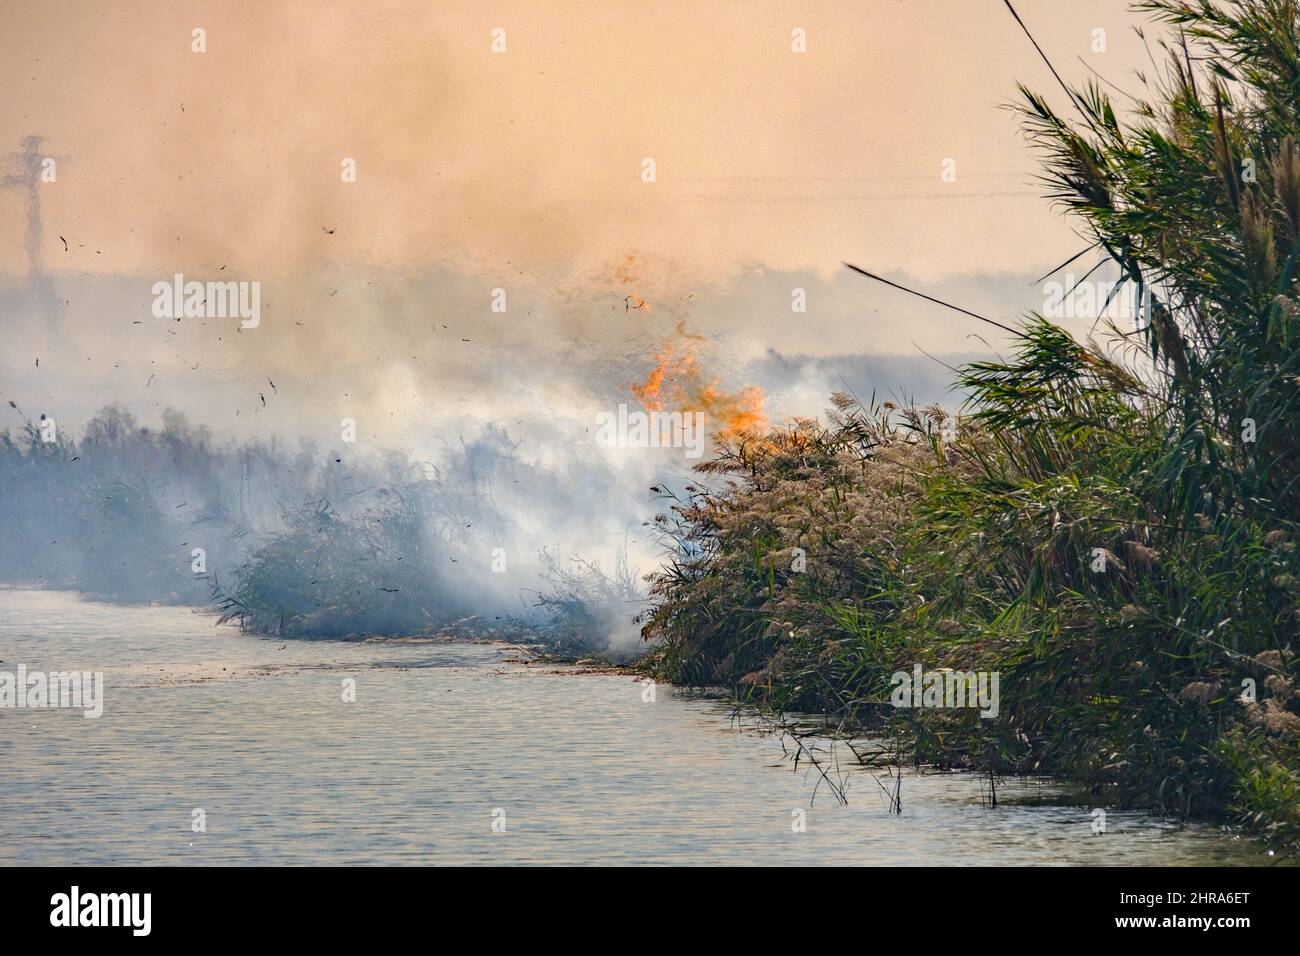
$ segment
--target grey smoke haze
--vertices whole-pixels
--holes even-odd
[[[109,512],[86,516],[40,547],[41,561],[30,560],[32,544],[9,539],[0,558],[7,580],[42,579],[126,600],[201,600],[203,587],[188,575],[196,498],[219,544],[209,550],[212,571],[227,582],[261,540],[314,500],[327,500],[341,515],[362,515],[384,485],[430,481],[421,506],[446,555],[436,574],[441,596],[467,613],[520,614],[534,602],[547,574],[585,559],[610,572],[625,553],[635,577],[653,571],[663,556],[642,524],[658,510],[649,486],[685,483],[691,463],[679,449],[596,448],[596,414],[634,401],[630,386],[644,381],[659,351],[683,330],[709,340],[700,355],[707,376],[725,389],[761,386],[770,420],[818,415],[832,391],[849,389],[860,397],[959,405],[945,366],[992,354],[979,325],[954,314],[951,335],[934,335],[936,308],[843,272],[825,281],[812,274],[749,270],[713,286],[688,291],[667,264],[637,263],[635,276],[618,272],[510,286],[506,314],[489,311],[494,279],[450,268],[412,274],[389,271],[262,280],[214,269],[193,279],[262,281],[262,324],[242,330],[238,318],[159,319],[151,313],[151,284],[171,276],[59,275],[50,288],[18,279],[0,283],[6,342],[0,372],[10,429],[49,415],[74,440],[100,429],[93,493],[109,478],[146,488],[161,521],[124,533]],[[926,286],[927,291],[1002,320],[1042,305],[1031,275],[958,277]],[[634,608],[620,608],[608,619],[608,638],[623,650],[635,645]],[[110,431],[151,430],[109,455],[97,410],[115,404]],[[804,289],[809,311],[791,312],[792,289]],[[341,441],[343,419],[356,421],[356,444]],[[504,554],[506,571],[492,570],[493,554]],[[918,352],[916,336],[933,348],[934,358]],[[167,451],[205,447],[187,459]],[[34,480],[31,470],[9,475],[11,481]],[[174,575],[157,571],[174,560]]]
[[[209,273],[186,278],[261,281],[264,320],[258,329],[243,329],[232,319],[157,319],[150,313],[152,283],[171,274],[140,276],[59,275],[52,300],[36,297],[25,279],[0,282],[6,344],[0,369],[6,389],[43,413],[83,420],[105,402],[120,401],[143,419],[170,405],[223,434],[248,438],[288,432],[329,440],[343,416],[356,419],[362,443],[423,453],[462,423],[484,422],[531,427],[548,420],[590,421],[595,411],[628,399],[630,386],[642,381],[677,325],[716,341],[704,357],[725,388],[756,384],[767,390],[771,418],[816,413],[829,368],[842,375],[844,356],[863,356],[855,387],[909,390],[911,378],[932,392],[942,366],[923,357],[988,354],[1000,343],[986,326],[842,271],[826,282],[813,275],[754,270],[718,286],[654,293],[657,273],[626,286],[587,277],[550,286],[522,279],[507,288],[509,307],[504,316],[488,311],[497,278],[469,276],[451,268],[414,275],[381,271],[290,279],[232,275],[215,264]],[[1032,274],[961,277],[925,284],[900,276],[933,294],[1003,321],[1042,306],[1042,290],[1030,285]],[[624,300],[631,291],[648,299],[651,312],[627,311]],[[791,313],[791,289],[806,289],[808,312]],[[777,357],[796,358],[806,389]]]

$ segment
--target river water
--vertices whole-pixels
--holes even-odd
[[[876,771],[848,771],[847,805],[838,804],[817,773],[784,760],[780,737],[731,719],[728,706],[658,686],[650,702],[641,683],[627,676],[527,663],[509,646],[412,642],[290,642],[249,637],[188,609],[114,606],[55,592],[0,590],[0,671],[103,671],[104,715],[93,720],[72,709],[0,709],[0,864],[688,864],[1254,864],[1267,862],[1258,844],[1225,831],[1107,810],[1105,833],[1095,835],[1088,805],[1065,805],[1050,782],[1009,780],[999,784],[997,809],[984,806],[982,781],[973,775],[903,772],[901,815],[890,813]],[[355,681],[355,702],[343,700],[347,679]],[[193,831],[200,810],[206,832]]]

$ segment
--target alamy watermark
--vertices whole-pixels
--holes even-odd
[[[1064,282],[1050,281],[1042,285],[1044,299],[1043,316],[1050,319],[1073,318],[1124,318],[1136,321],[1145,311],[1148,315],[1152,300],[1151,286],[1143,286],[1140,293],[1135,283],[1087,279],[1076,282],[1073,274],[1067,274]]]
[[[56,893],[51,898],[50,925],[56,927],[130,927],[134,936],[140,937],[151,935],[151,893],[82,893],[78,885],[73,885],[69,893]]]
[[[923,673],[920,663],[914,665],[912,673],[897,671],[891,677],[892,692],[889,700],[895,708],[979,708],[981,718],[995,718],[999,711],[999,688],[1000,672],[955,671],[947,668]]]
[[[159,281],[154,283],[151,290],[154,296],[152,314],[158,318],[217,318],[236,317],[242,319],[241,327],[247,329],[256,328],[260,323],[260,282],[250,281],[199,282],[195,280],[186,281],[183,274],[176,273],[171,282]]]
[[[56,672],[28,671],[26,665],[19,664],[16,672],[0,671],[0,708],[18,708],[37,709],[62,708],[83,709],[85,718],[99,718],[103,712],[103,672]]]
[[[597,430],[596,443],[600,448],[651,447],[685,448],[686,458],[699,459],[706,448],[705,412],[670,412],[630,410],[626,404],[620,404],[617,413],[601,412],[596,415]]]

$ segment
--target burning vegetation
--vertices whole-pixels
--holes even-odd
[[[631,391],[648,411],[698,412],[705,415],[708,426],[720,441],[735,441],[748,436],[759,436],[769,423],[764,410],[764,394],[758,386],[749,386],[734,392],[724,391],[717,378],[705,373],[700,354],[708,341],[701,336],[687,331],[682,320],[677,323],[674,336],[662,346],[656,357],[656,364],[642,384],[632,386]]]
[[[1142,304],[1141,325],[1086,345],[1039,316],[1002,328],[1013,337],[1009,358],[965,365],[956,381],[967,402],[959,423],[940,409],[896,408],[837,395],[827,424],[799,422],[766,431],[763,441],[730,440],[656,521],[673,559],[654,580],[643,633],[653,644],[652,671],[683,685],[723,685],[773,711],[818,713],[846,731],[887,728],[891,759],[976,769],[987,775],[1052,773],[1124,805],[1237,822],[1282,851],[1300,850],[1300,442],[1293,424],[1300,399],[1300,309],[1295,278],[1300,255],[1300,100],[1300,7],[1295,0],[1243,0],[1236,4],[1147,0],[1139,4],[1175,29],[1164,75],[1124,125],[1100,85],[1066,89],[1068,116],[1026,89],[1020,113],[1043,159],[1049,192],[1075,215],[1092,242],[1081,254],[1115,261]],[[958,711],[890,708],[889,677],[918,666],[1000,674],[1001,702],[996,720]],[[691,339],[682,334],[638,394],[655,403],[672,387],[686,403],[706,393]]]

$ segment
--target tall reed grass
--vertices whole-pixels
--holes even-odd
[[[1046,192],[1069,211],[1089,243],[1081,254],[1114,265],[1147,303],[1135,330],[1108,325],[1085,343],[1037,315],[1015,325],[1010,357],[962,367],[955,382],[967,397],[954,441],[946,441],[943,410],[896,408],[837,394],[825,424],[801,421],[728,445],[657,521],[675,557],[655,579],[642,633],[653,642],[652,669],[680,684],[725,684],[774,710],[823,712],[847,726],[884,725],[915,760],[1001,773],[1047,772],[1081,782],[1121,803],[1243,823],[1281,850],[1300,848],[1300,696],[1295,689],[1300,501],[1300,304],[1294,284],[1300,248],[1300,13],[1295,0],[1146,0],[1137,5],[1165,26],[1162,70],[1148,79],[1146,97],[1117,110],[1100,83],[1061,87],[1063,106],[1023,86],[1018,111],[1042,163]],[[970,712],[894,710],[887,705],[889,674],[917,663],[1002,673],[1000,715],[990,722]],[[806,555],[806,571],[794,571],[796,548]]]

